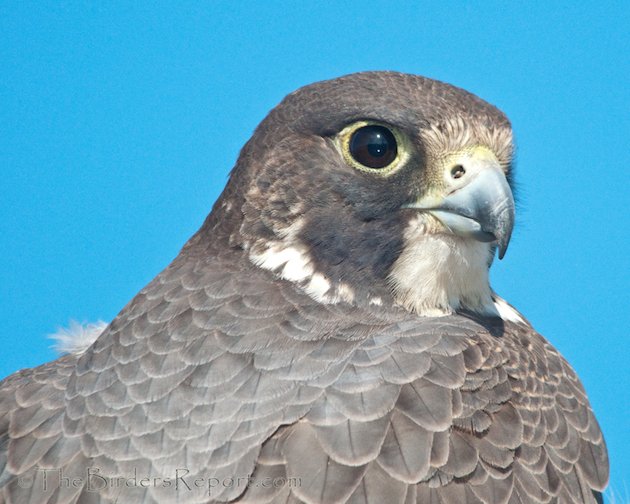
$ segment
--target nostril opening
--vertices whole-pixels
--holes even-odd
[[[451,174],[454,179],[458,179],[462,177],[466,172],[463,166],[461,165],[457,165],[452,168],[451,173]]]

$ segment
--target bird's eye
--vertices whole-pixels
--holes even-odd
[[[402,167],[407,166],[411,153],[413,152],[409,138],[399,129],[395,126],[370,120],[361,120],[349,124],[335,136],[334,141],[336,146],[347,165],[359,171],[380,177],[388,177],[397,172]]]
[[[373,124],[361,127],[354,131],[349,140],[348,148],[351,155],[354,160],[367,168],[376,169],[386,168],[396,159],[398,150],[396,138],[392,132],[387,128],[380,125]]]

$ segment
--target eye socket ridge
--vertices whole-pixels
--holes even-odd
[[[358,170],[379,175],[388,175],[402,164],[403,158],[407,158],[405,138],[396,128],[386,124],[374,121],[365,120],[353,123],[342,130],[338,136],[342,153],[346,163]]]

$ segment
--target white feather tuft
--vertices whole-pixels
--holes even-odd
[[[500,316],[504,321],[508,321],[519,324],[527,324],[523,316],[513,307],[503,299],[496,295],[494,297],[494,304]]]
[[[68,328],[58,328],[56,333],[48,335],[48,338],[55,340],[55,344],[52,347],[60,354],[72,354],[77,355],[85,352],[100,335],[104,331],[108,324],[100,320],[95,323],[82,324],[76,321],[71,320]]]

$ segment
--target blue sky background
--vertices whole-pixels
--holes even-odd
[[[464,87],[503,109],[513,122],[518,144],[518,180],[521,200],[516,231],[506,258],[493,266],[494,288],[524,313],[569,360],[581,376],[609,443],[613,489],[627,500],[630,462],[629,280],[630,86],[630,3],[604,2],[578,8],[574,2],[485,2],[205,2],[131,2],[53,3],[41,2],[1,2],[0,13],[0,301],[1,376],[55,358],[45,335],[75,319],[80,321],[111,320],[133,295],[171,261],[187,238],[199,227],[221,190],[242,145],[265,114],[288,92],[311,82],[361,70],[389,69],[426,75]]]

